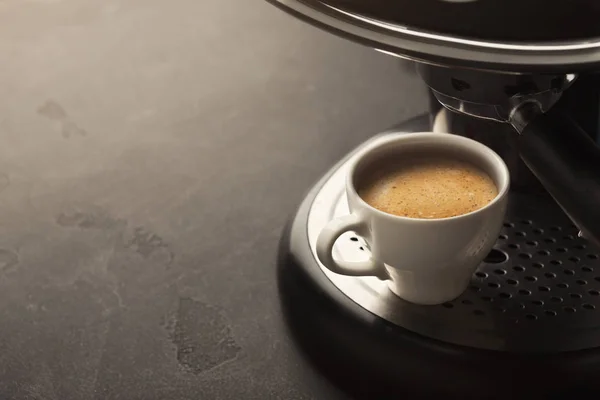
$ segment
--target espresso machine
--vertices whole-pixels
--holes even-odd
[[[600,23],[600,3],[592,0],[551,1],[519,0],[268,0],[281,9],[320,28],[410,62],[431,91],[430,114],[403,122],[377,135],[338,162],[310,190],[284,230],[279,249],[278,276],[280,295],[291,331],[316,367],[354,397],[374,399],[427,397],[443,395],[464,398],[584,398],[600,388],[600,188]],[[495,246],[473,276],[468,290],[455,300],[438,306],[418,306],[394,296],[378,278],[339,276],[322,267],[316,256],[315,240],[326,222],[348,212],[343,183],[349,162],[362,147],[387,135],[434,130],[470,137],[492,147],[505,161],[511,173],[511,190],[506,220]],[[339,238],[333,255],[346,260],[362,260],[368,258],[368,245],[351,232]],[[425,243],[422,251],[436,251]]]

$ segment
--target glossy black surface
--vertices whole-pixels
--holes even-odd
[[[279,250],[278,277],[280,297],[284,308],[286,320],[300,344],[320,371],[357,399],[392,399],[404,396],[411,398],[432,398],[443,396],[454,398],[517,399],[567,399],[600,389],[597,377],[600,372],[600,353],[598,349],[554,354],[530,354],[524,348],[517,352],[479,350],[430,339],[389,323],[362,308],[347,297],[328,279],[316,263],[307,242],[301,239],[306,236],[305,220],[314,197],[326,179],[327,174],[307,196],[284,231]],[[568,225],[568,221],[547,196],[534,193],[512,193],[508,214],[515,222],[534,216],[541,223],[555,223]],[[528,317],[514,323],[511,332],[489,333],[522,343],[529,341],[538,345],[551,336],[559,340],[576,340],[571,335],[559,333],[561,327],[540,321],[536,335],[528,335],[534,323]],[[407,130],[412,125],[416,132],[427,128],[427,119],[417,119],[404,126]],[[474,303],[461,303],[459,298],[448,312],[460,314],[460,308],[469,309]],[[504,305],[501,296],[491,300],[491,305]],[[592,339],[598,335],[594,328],[586,331]],[[516,309],[505,313],[515,316],[522,311]],[[493,292],[493,289],[485,288],[481,292]],[[539,330],[549,330],[547,335],[541,334]],[[525,238],[521,238],[525,247]]]
[[[322,372],[356,399],[394,399],[402,396],[410,398],[435,398],[443,395],[452,398],[516,399],[567,399],[600,389],[597,377],[600,372],[600,352],[597,348],[585,351],[550,354],[531,354],[524,347],[519,351],[488,351],[453,345],[421,336],[389,323],[362,308],[347,297],[328,279],[314,260],[314,256],[306,240],[305,220],[315,195],[329,175],[325,175],[314,187],[301,204],[294,217],[286,227],[279,246],[278,273],[279,291],[287,322],[299,343]],[[512,220],[521,221],[531,217],[541,224],[564,225],[562,235],[569,229],[569,222],[546,195],[526,190],[526,193],[512,192],[507,216]],[[491,336],[504,336],[505,340],[538,345],[551,337],[557,340],[578,340],[566,333],[560,334],[561,326],[552,325],[551,321],[537,321],[522,315],[522,319],[515,321],[510,332],[486,333]],[[460,323],[461,311],[470,311],[474,303],[460,301],[470,294],[454,301],[445,311],[457,315],[456,323]],[[520,301],[526,302],[529,297],[541,300],[538,294],[519,294],[523,300],[505,300],[501,295],[489,301],[492,306],[518,305]],[[429,126],[427,118],[418,118],[399,125],[399,129],[422,131]],[[498,244],[499,249],[506,245],[502,241],[508,239],[513,242],[519,238],[510,236],[513,227],[519,231],[519,221],[513,225],[505,227],[503,233],[509,235]],[[491,276],[475,284],[482,287],[480,294],[491,295],[495,291],[485,284],[496,279]],[[596,329],[583,326],[575,326],[593,339],[598,336]],[[546,303],[552,304],[558,293],[548,287]],[[525,312],[518,309],[501,312],[512,317]],[[528,315],[532,316],[536,305],[530,304]],[[567,298],[565,310],[574,307]],[[498,264],[495,268],[505,268],[507,264]],[[524,248],[527,239],[520,237]],[[530,335],[537,323],[536,334]],[[475,337],[482,332],[472,331]],[[574,328],[567,324],[564,329]],[[577,312],[586,312],[584,307]]]
[[[568,8],[564,11],[554,3],[540,7],[539,20],[533,20],[540,2],[529,2],[514,13],[507,5],[494,2],[492,7],[484,6],[461,17],[458,8],[463,7],[465,3],[442,6],[431,2],[389,1],[335,3],[323,2],[328,0],[266,0],[294,16],[329,32],[397,56],[434,65],[470,68],[515,73],[570,73],[600,69],[600,42],[594,25],[598,9],[595,3],[584,3],[578,8],[569,3]],[[395,15],[397,22],[393,22],[388,18]],[[404,6],[411,7],[407,12]],[[385,18],[381,22],[377,17]]]
[[[566,41],[575,41],[600,37],[600,27],[597,22],[600,18],[600,3],[593,0],[553,0],[549,1],[537,0],[416,0],[320,0],[322,3],[354,13],[399,25],[430,32],[467,38],[497,41],[531,42]],[[305,0],[308,4],[316,0]]]

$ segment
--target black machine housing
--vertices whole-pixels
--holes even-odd
[[[278,268],[279,290],[287,321],[311,360],[353,397],[369,399],[432,398],[443,395],[455,398],[516,399],[588,398],[600,387],[600,237],[600,74],[600,30],[595,22],[600,16],[600,3],[589,0],[566,1],[514,0],[268,0],[289,13],[327,31],[417,63],[419,74],[431,89],[430,114],[400,124],[383,135],[434,130],[434,120],[443,114],[446,132],[476,139],[496,151],[505,161],[511,173],[511,190],[505,225],[494,249],[474,273],[469,289],[456,300],[437,306],[416,306],[397,299],[374,299],[386,303],[394,312],[386,316],[344,288],[323,271],[311,248],[310,217],[321,196],[354,153],[339,162],[311,189],[284,230],[279,249]]]
[[[433,307],[405,305],[405,313],[421,317],[422,326],[400,326],[371,313],[354,302],[325,276],[313,256],[308,241],[297,240],[306,234],[306,219],[313,200],[336,167],[313,187],[284,231],[280,246],[278,268],[280,295],[287,320],[295,336],[312,361],[329,377],[355,398],[409,398],[446,395],[455,398],[582,398],[600,388],[600,276],[600,253],[596,247],[577,236],[578,230],[556,204],[518,156],[518,133],[506,124],[475,119],[463,115],[447,113],[449,131],[481,141],[498,152],[508,164],[512,177],[511,200],[505,226],[494,250],[474,275],[470,289],[456,301]],[[600,83],[596,74],[577,80],[556,105],[573,116],[595,142],[599,137]],[[392,130],[411,132],[431,129],[433,118],[442,110],[438,101],[431,96],[431,114],[401,124]],[[586,98],[589,112],[581,112],[579,100]],[[465,327],[463,331],[449,335],[456,326]]]

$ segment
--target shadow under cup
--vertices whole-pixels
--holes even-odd
[[[371,215],[371,227],[365,237],[374,258],[384,263],[390,277],[387,284],[395,294],[404,299],[419,304],[437,304],[452,300],[457,297],[466,289],[475,270],[493,246],[500,231],[506,208],[506,200],[510,178],[505,164],[497,154],[487,147],[470,139],[450,134],[423,134],[400,140],[380,143],[364,152],[349,172],[347,187],[350,204],[351,211],[362,210]],[[396,165],[410,164],[410,160],[426,159],[435,162],[435,158],[466,162],[480,169],[492,179],[498,191],[497,196],[482,208],[454,217],[434,219],[407,218],[386,213],[371,206],[358,196],[362,188],[379,178],[382,170],[388,170]]]

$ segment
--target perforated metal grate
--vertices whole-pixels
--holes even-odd
[[[399,325],[428,336],[434,336],[428,327],[434,324],[442,328],[435,331],[435,337],[460,344],[486,348],[524,351],[556,351],[595,347],[600,346],[600,254],[586,241],[578,237],[578,229],[567,220],[562,213],[545,213],[555,208],[544,201],[540,205],[546,206],[534,213],[544,215],[540,220],[516,218],[512,213],[520,207],[513,207],[495,246],[474,274],[468,290],[455,300],[436,306],[419,306],[397,300],[390,300],[399,312],[393,314]],[[351,234],[345,239],[347,244],[342,251],[350,257],[357,258],[357,253],[363,253],[364,258],[368,257],[368,247],[362,238]]]
[[[309,244],[315,265],[333,285],[355,303],[379,318],[372,321],[373,326],[389,329],[398,326],[423,336],[450,343],[483,349],[516,352],[554,353],[600,347],[600,252],[578,236],[578,230],[549,196],[536,190],[530,192],[527,187],[511,191],[505,224],[492,251],[473,275],[469,288],[458,298],[451,302],[436,306],[415,305],[398,298],[387,287],[386,283],[373,277],[350,277],[332,273],[317,262],[314,244],[318,235],[329,220],[349,213],[345,195],[345,171],[349,158],[341,167],[337,167],[314,195],[306,221],[301,221],[297,226],[306,226],[306,231],[299,231],[297,241],[306,240],[302,235],[307,231]],[[364,240],[349,232],[340,237],[334,247],[334,257],[358,262],[369,257],[369,249]]]
[[[420,306],[408,303],[392,296],[383,295],[380,300],[391,312],[382,315],[392,322],[418,333],[459,344],[485,348],[521,351],[562,351],[600,346],[600,253],[586,241],[578,237],[578,230],[548,199],[514,195],[506,220],[494,248],[475,272],[468,290],[453,301],[437,306]],[[355,260],[368,258],[368,246],[361,237],[348,233],[340,238],[337,248],[340,256]],[[523,213],[530,218],[522,218]]]
[[[508,319],[513,323],[525,322],[532,323],[536,321],[561,318],[566,324],[579,326],[594,325],[596,318],[600,318],[600,257],[594,250],[588,248],[588,243],[577,237],[578,231],[574,225],[563,226],[539,224],[534,221],[525,219],[517,221],[506,221],[496,246],[474,275],[469,290],[458,299],[440,306],[446,309],[461,309],[481,318]]]

